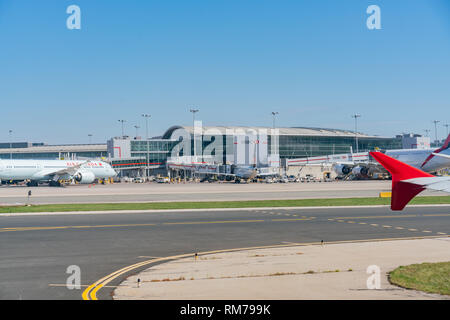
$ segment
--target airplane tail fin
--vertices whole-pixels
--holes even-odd
[[[449,135],[445,141],[443,146],[442,147],[440,151],[442,151],[450,148],[450,133]]]
[[[431,153],[423,163],[421,166],[422,167],[424,167],[434,156],[439,155],[440,152],[450,148],[450,133],[449,135],[445,141],[443,146],[441,148],[434,150],[435,151]]]
[[[380,163],[385,169],[391,173],[392,177],[392,187],[391,210],[402,210],[414,197],[425,189],[424,187],[406,182],[403,180],[425,177],[433,177],[433,175],[429,174],[393,158],[390,157],[380,152],[370,152],[370,155]]]

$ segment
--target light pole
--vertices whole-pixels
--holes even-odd
[[[426,137],[429,137],[429,132],[432,131],[428,129],[424,129],[425,133],[426,133]]]
[[[449,133],[449,124],[445,124],[442,126],[446,127],[446,137],[448,137]]]
[[[93,134],[88,134],[89,140],[89,144],[92,144],[92,138]]]
[[[126,120],[118,120],[118,122],[121,122],[122,130],[122,139],[124,136],[124,122],[126,122]]]
[[[9,133],[10,147],[10,160],[12,160],[12,132],[14,131],[10,130],[9,129]]]
[[[276,115],[280,114],[278,113],[280,112],[271,112],[271,113],[273,117],[273,129],[275,129],[275,125]]]
[[[355,114],[351,116],[354,118],[355,118],[355,139],[356,149],[356,153],[360,152],[359,151],[358,139],[357,124],[357,119],[362,116],[359,114]]]
[[[146,145],[147,143],[146,152],[146,179],[148,176],[149,172],[149,144],[148,127],[148,119],[152,116],[149,114],[142,114],[142,117],[144,117],[146,121]]]
[[[441,122],[438,120],[433,120],[433,122],[435,126],[435,143],[438,144],[439,140],[438,142],[437,131],[437,123]]]
[[[190,109],[190,111],[193,115],[193,147],[193,155],[195,160],[196,152],[196,145],[195,128],[195,115],[198,111],[199,113],[199,109]]]
[[[137,139],[138,135],[138,128],[139,130],[140,126],[136,125],[133,127],[137,130],[136,131],[135,139]]]

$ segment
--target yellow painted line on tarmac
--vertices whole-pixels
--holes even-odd
[[[100,279],[91,285],[86,289],[84,290],[82,294],[82,298],[85,300],[97,300],[97,298],[95,294],[99,289],[95,290],[94,294],[90,297],[89,295],[94,288],[101,285],[101,287],[105,287],[105,284],[108,283],[120,275],[128,271],[139,267],[142,265],[148,264],[160,259],[153,259],[138,263],[137,263],[133,265],[125,267],[110,274]]]
[[[407,229],[410,231],[419,231],[416,229]]]
[[[392,228],[392,226],[387,225],[383,225],[384,228]]]
[[[67,287],[67,284],[50,284],[47,286],[52,287]],[[102,287],[113,288],[117,288],[117,286],[104,286]],[[89,287],[89,285],[78,285],[81,287]]]
[[[91,285],[83,291],[82,296],[83,300],[97,300],[96,294],[101,288],[106,286],[106,284],[112,281],[118,277],[134,269],[153,263],[171,260],[182,258],[193,257],[195,253],[189,253],[161,258],[153,259],[138,263],[132,265],[121,269],[110,274],[102,278]],[[276,247],[281,247],[292,246],[292,244],[286,244],[284,245],[264,246],[256,247],[244,248],[225,250],[217,250],[205,252],[197,253],[199,255],[228,252],[247,250],[256,249],[260,249]]]
[[[272,219],[266,220],[262,219],[244,220],[234,220],[212,221],[201,221],[169,222],[161,223],[129,224],[100,225],[64,226],[52,226],[46,227],[42,226],[38,227],[16,227],[0,228],[0,232],[10,232],[25,231],[48,230],[75,229],[105,228],[130,227],[154,226],[159,225],[185,225],[208,224],[216,224],[239,223],[252,223],[274,221],[298,221],[311,220],[315,217],[309,217],[311,218],[285,219]]]
[[[22,227],[4,228],[0,228],[0,232],[26,231],[47,230],[69,229],[73,229],[102,228],[126,227],[135,226],[153,226],[157,224],[119,224],[117,225],[101,225],[79,226],[66,226],[44,227]]]
[[[130,271],[149,264],[182,258],[193,257],[195,253],[190,253],[186,254],[183,254],[161,258],[153,259],[138,263],[125,267],[110,274],[93,283],[84,290],[81,297],[85,300],[97,300],[97,293],[101,288],[110,287],[106,285],[118,277]],[[324,245],[319,242],[310,242],[308,243],[291,243],[278,245],[264,246],[217,250],[196,253],[199,255],[204,255],[239,251],[286,247],[314,245]],[[389,238],[358,240],[330,241],[326,243],[326,245],[335,244],[354,243],[358,243],[378,241],[411,240],[418,239],[428,239],[439,238],[443,236],[424,236],[420,237]]]
[[[59,226],[57,227],[27,227],[9,228],[4,228],[0,229],[0,232],[4,232],[19,231],[25,231],[44,230],[51,230],[62,229],[66,229],[70,227],[66,226]]]

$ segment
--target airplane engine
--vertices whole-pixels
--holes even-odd
[[[339,175],[346,175],[350,173],[351,171],[351,167],[348,166],[343,164],[338,164],[334,166],[334,169],[338,176]]]
[[[357,166],[358,167],[354,167],[352,171],[353,174],[359,176],[367,176],[368,174],[369,169],[367,167]]]
[[[95,181],[95,177],[94,173],[87,171],[78,171],[74,176],[75,181],[76,181],[82,184],[89,184]]]

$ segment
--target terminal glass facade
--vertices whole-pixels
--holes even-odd
[[[312,136],[290,135],[280,135],[278,143],[280,159],[291,158],[298,158],[347,153],[353,152],[354,154],[357,151],[355,137],[329,136]],[[358,152],[364,152],[373,151],[376,147],[383,150],[388,149],[402,149],[402,139],[396,138],[358,137]],[[224,156],[223,162],[226,162],[227,155],[232,155],[235,149],[233,137],[228,137],[224,136],[218,148],[211,153],[215,156],[215,152],[221,152]],[[268,136],[268,154],[277,154],[276,150],[272,150],[272,142],[271,136]],[[204,150],[208,145],[212,143],[210,137],[204,135],[202,145]],[[191,141],[191,152],[194,153],[193,138]],[[171,146],[175,146],[179,141],[175,141]]]
[[[131,141],[131,156],[139,158],[147,159],[147,155],[149,160],[149,165],[164,165],[166,162],[173,148],[178,142],[173,140],[159,139],[157,140],[153,139],[148,141],[142,140],[135,140]]]
[[[348,153],[352,150],[356,153],[357,150],[354,137],[310,136],[280,135],[279,138],[279,148],[280,158],[294,158],[311,157],[325,155]],[[358,137],[358,144],[359,152],[364,152],[374,150],[375,148],[386,149],[402,149],[402,144],[401,139],[393,138]],[[269,149],[271,145],[269,142]]]

